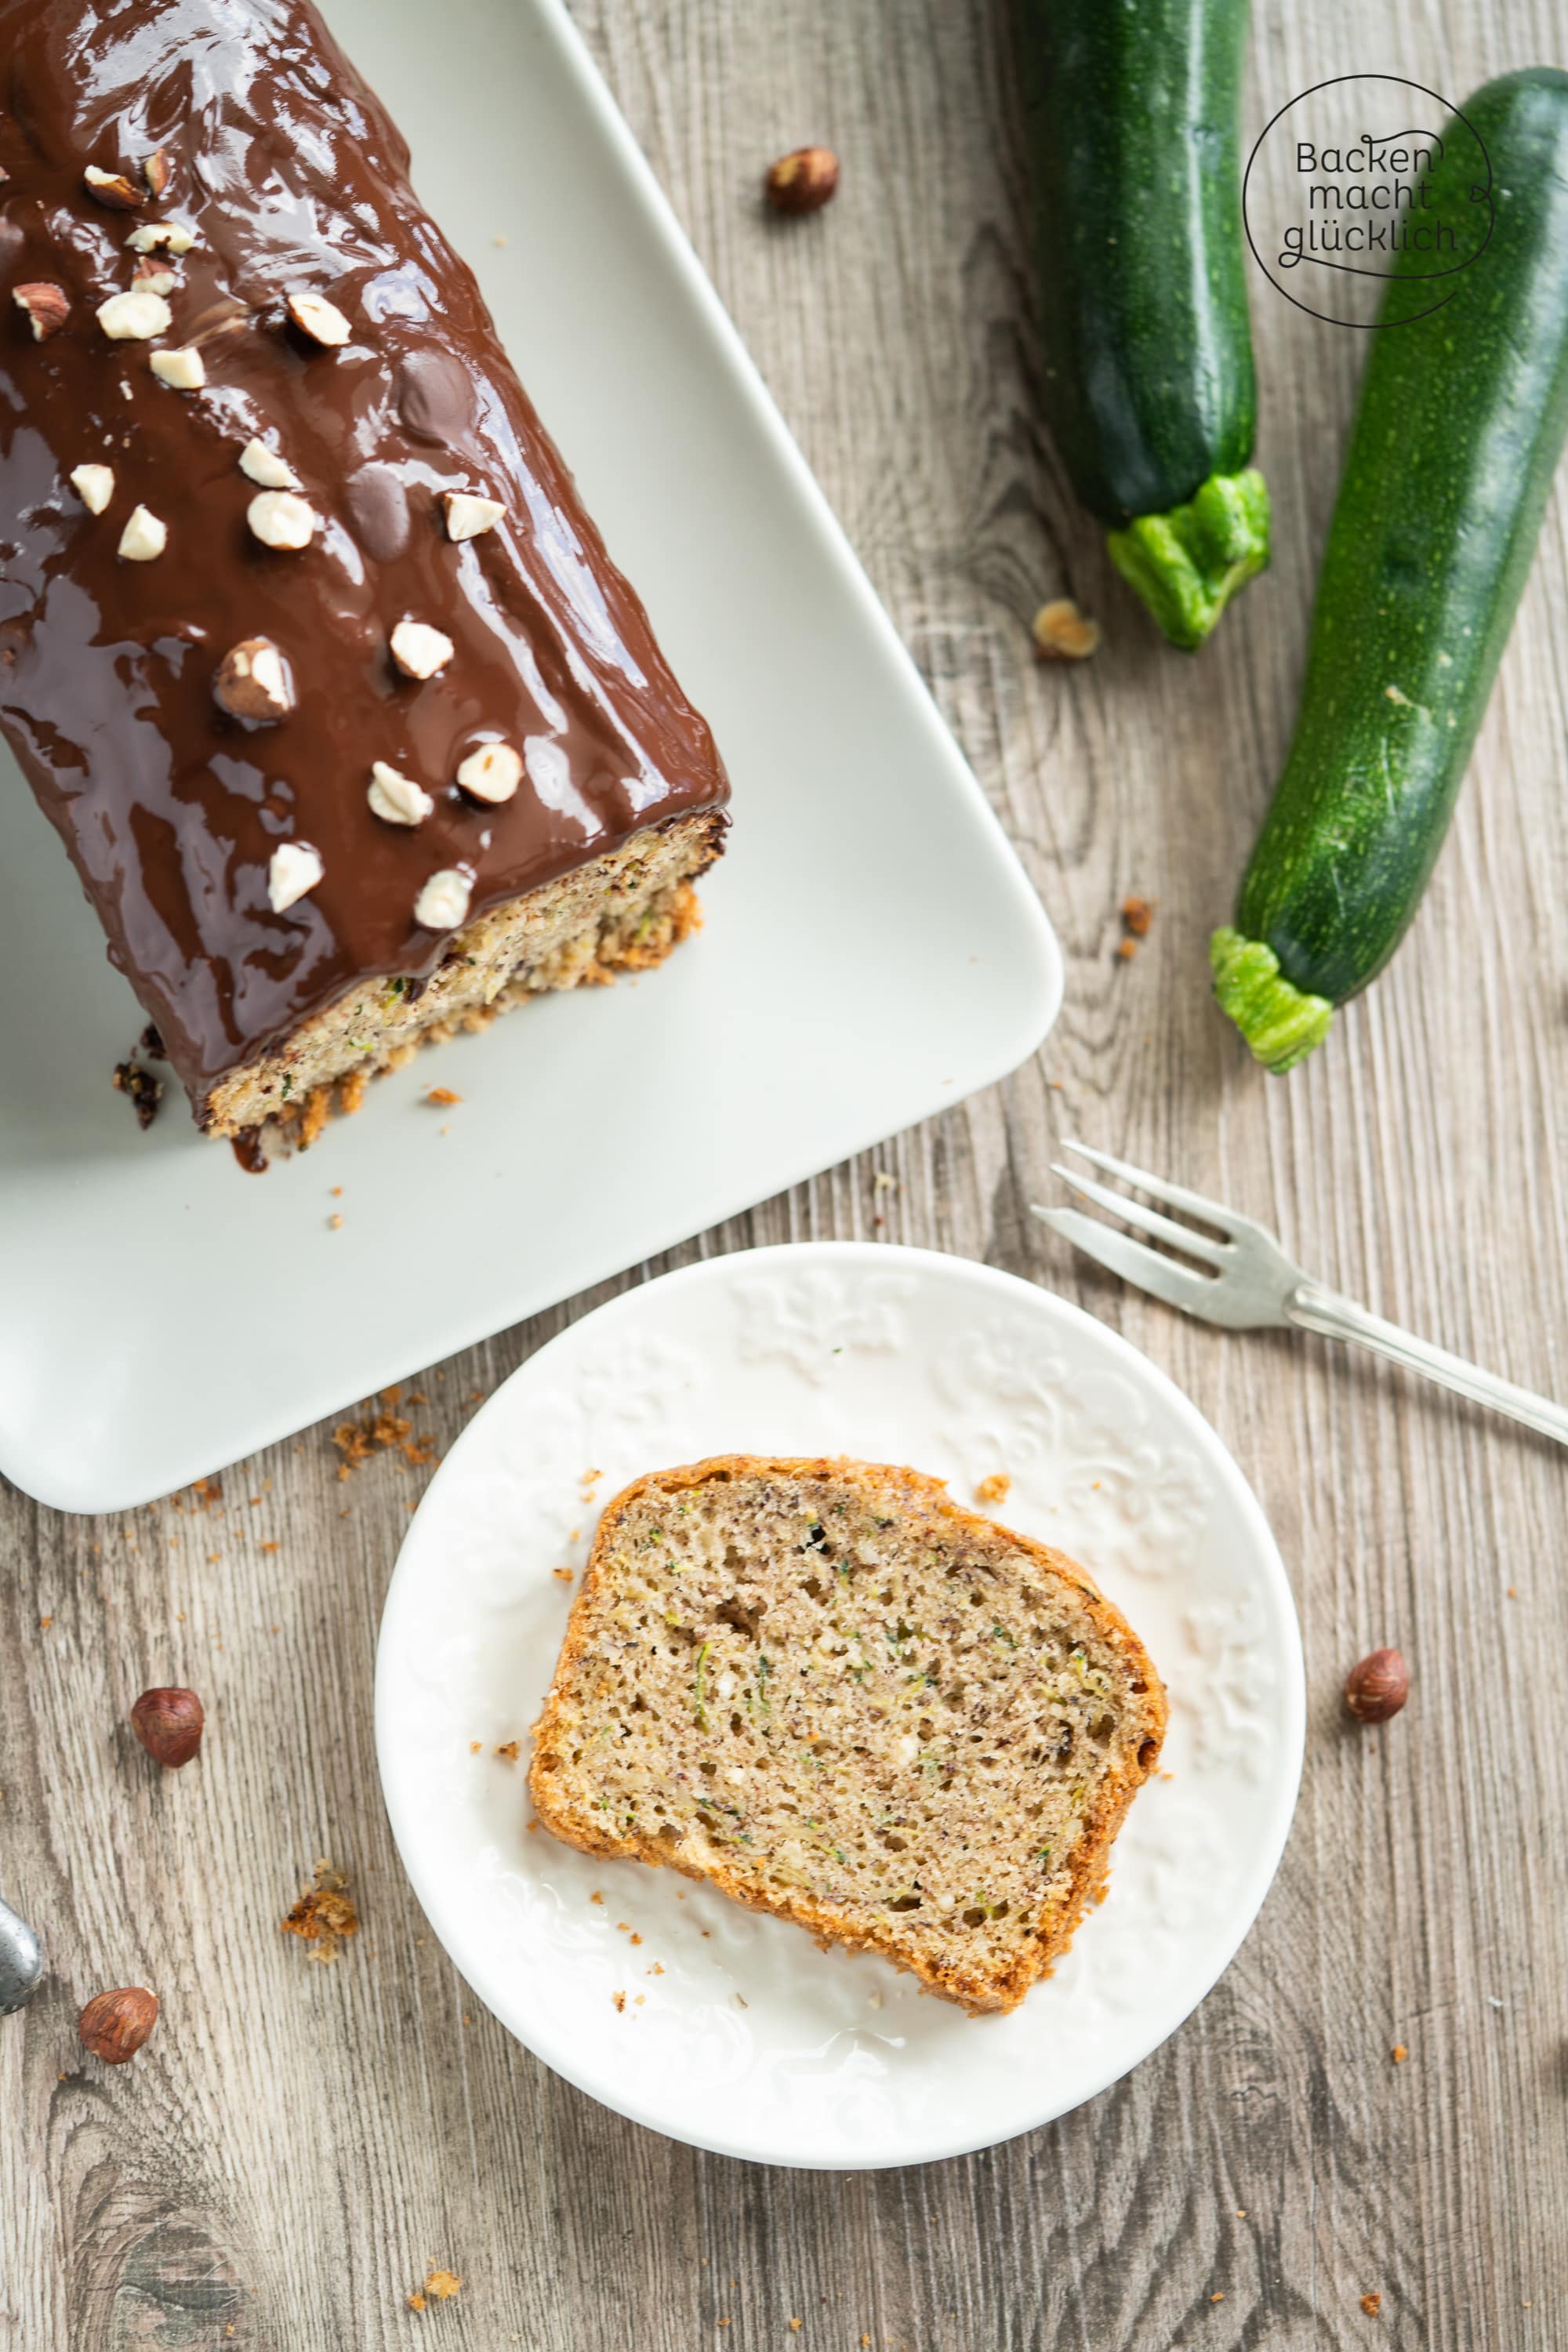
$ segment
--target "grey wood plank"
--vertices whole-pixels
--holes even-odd
[[[225,1475],[223,1505],[80,1522],[0,1496],[0,1619],[10,1671],[0,1705],[0,1884],[46,1933],[55,1975],[31,2012],[0,2028],[0,2347],[381,2352],[428,2336],[457,2352],[748,2345],[1039,2352],[1426,2346],[1552,2352],[1568,2339],[1568,2149],[1564,2144],[1568,1759],[1552,1702],[1568,1679],[1560,1565],[1564,1465],[1551,1447],[1321,1345],[1210,1333],[1106,1282],[1028,1219],[1059,1134],[1078,1131],[1275,1219],[1309,1263],[1370,1302],[1524,1381],[1568,1392],[1566,702],[1568,513],[1555,503],[1450,844],[1411,940],[1328,1051],[1284,1085],[1253,1070],[1206,1001],[1203,960],[1284,748],[1361,347],[1254,286],[1278,559],[1196,663],[1158,646],[1068,497],[1043,431],[1007,0],[911,0],[835,9],[817,0],[575,0],[578,20],[1059,928],[1070,972],[1064,1016],[1037,1059],[1000,1087],[660,1260],[826,1233],[952,1249],[1051,1284],[1119,1328],[1185,1386],[1237,1452],[1274,1521],[1300,1598],[1312,1702],[1303,1799],[1280,1877],[1240,1958],[1187,2026],[1132,2076],[1056,2126],[964,2161],[876,2177],[791,2175],[703,2157],[620,2122],[518,2051],[453,1974],[404,1884],[378,1801],[369,1717],[374,1632],[398,1539],[427,1474],[384,1455],[341,1485],[326,1426]],[[1429,0],[1396,15],[1331,0],[1298,11],[1258,2],[1249,121],[1329,72],[1406,70],[1459,97],[1488,73],[1561,50],[1556,0]],[[424,1375],[416,1424],[448,1445],[485,1391],[614,1284]],[[164,2019],[137,2065],[112,2075],[80,2061],[71,2019],[88,1992],[140,1979],[160,1990]],[[123,1729],[136,1690],[162,1678],[194,1682],[214,1726],[200,1765],[160,1779]],[[773,152],[821,136],[844,155],[843,193],[819,219],[784,226],[762,215],[756,181]],[[351,1870],[363,1931],[321,1969],[277,1924],[322,1854]],[[1339,1716],[1345,1665],[1383,1639],[1405,1646],[1417,1683],[1407,1717],[1370,1738]],[[1106,625],[1101,655],[1070,673],[1035,665],[1026,623],[1049,593],[1072,593]],[[1157,898],[1155,928],[1131,965],[1115,958],[1120,900],[1132,888]],[[432,2264],[462,2275],[455,2302],[406,2308]]]

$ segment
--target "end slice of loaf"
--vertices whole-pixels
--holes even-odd
[[[1084,1570],[1060,1553],[952,1504],[941,1483],[911,1470],[842,1460],[727,1456],[656,1474],[632,1484],[605,1508],[536,1736],[530,1786],[541,1822],[559,1838],[594,1853],[670,1864],[748,1906],[799,1922],[823,1940],[876,1951],[970,2011],[1010,2010],[1067,1946],[1088,1902],[1104,1885],[1109,1850],[1133,1794],[1156,1766],[1167,1715],[1163,1685],[1141,1642]]]

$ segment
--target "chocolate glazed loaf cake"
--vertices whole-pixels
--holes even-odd
[[[689,883],[721,851],[729,787],[708,728],[678,687],[501,350],[476,283],[412,194],[403,139],[302,0],[0,0],[0,255],[10,298],[0,337],[0,723],[208,1132],[237,1137],[308,1108],[307,1135],[337,1081],[352,1102],[363,1073],[402,1058],[424,1030],[658,957],[694,920]]]

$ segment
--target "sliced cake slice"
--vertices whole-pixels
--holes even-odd
[[[670,1864],[746,1905],[797,1921],[826,1942],[874,1950],[971,2011],[1010,2010],[1068,1944],[1088,1901],[1103,1885],[1109,1850],[1133,1794],[1155,1767],[1167,1718],[1163,1688],[1142,1644],[1084,1570],[1058,1552],[952,1504],[941,1482],[909,1469],[853,1462],[726,1456],[646,1476],[606,1507],[536,1736],[530,1786],[541,1822],[559,1838],[595,1853]]]

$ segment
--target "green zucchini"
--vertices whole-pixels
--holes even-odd
[[[1301,706],[1290,751],[1241,888],[1235,926],[1215,932],[1210,955],[1217,999],[1269,1069],[1289,1070],[1322,1041],[1337,1006],[1363,990],[1388,961],[1415,911],[1444,837],[1526,576],[1568,423],[1568,73],[1534,68],[1488,83],[1445,128],[1442,156],[1427,177],[1426,206],[1442,221],[1459,221],[1489,172],[1493,217],[1489,243],[1457,272],[1457,289],[1439,309],[1420,254],[1399,257],[1373,344],[1320,579]],[[1485,212],[1476,216],[1471,252],[1486,235]]]
[[[1239,89],[1248,0],[1020,0],[1025,100],[1047,359],[1044,398],[1050,429],[1078,499],[1110,528],[1110,553],[1172,642],[1189,650],[1205,640],[1230,596],[1268,561],[1268,499],[1262,476],[1249,467],[1257,416],[1238,176]]]

